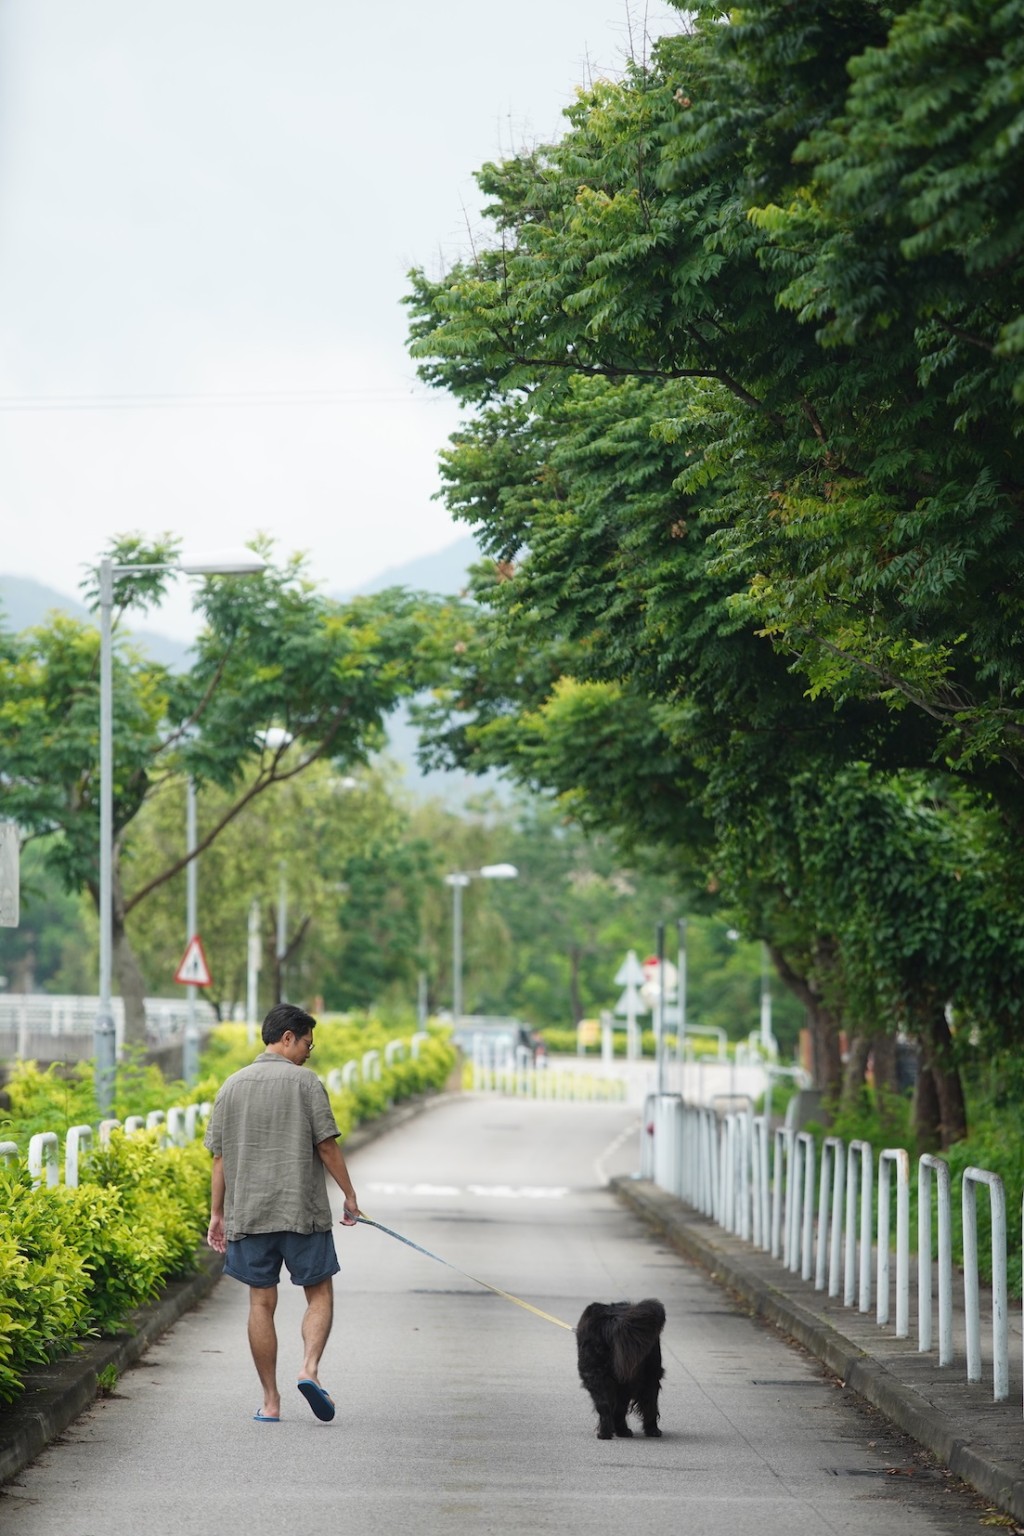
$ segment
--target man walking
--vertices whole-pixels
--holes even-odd
[[[355,1192],[337,1138],[340,1134],[323,1083],[305,1066],[312,1051],[315,1020],[301,1008],[281,1002],[269,1011],[261,1026],[265,1050],[253,1064],[231,1075],[218,1090],[204,1140],[213,1157],[211,1216],[206,1240],[213,1249],[226,1255],[225,1273],[250,1287],[248,1339],[264,1394],[262,1408],[254,1416],[259,1422],[278,1422],[282,1413],[277,1380],[277,1335],[274,1321],[282,1263],[294,1284],[303,1285],[307,1304],[302,1324],[303,1360],[297,1386],[319,1420],[332,1420],[336,1406],[319,1381],[319,1365],[333,1322],[333,1277],[339,1270],[325,1175],[329,1173],[344,1195],[343,1225],[355,1225],[359,1214]]]

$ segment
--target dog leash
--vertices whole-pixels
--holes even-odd
[[[372,1227],[429,1258],[446,1266],[470,1281],[487,1289],[491,1292],[549,1322],[569,1331],[574,1331],[572,1325],[568,1324],[528,1302],[502,1289],[469,1274],[443,1258],[379,1222],[371,1219],[360,1212],[358,1222]]]

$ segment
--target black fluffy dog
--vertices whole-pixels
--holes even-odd
[[[592,1303],[583,1311],[576,1328],[579,1374],[583,1385],[590,1394],[599,1417],[597,1438],[632,1437],[626,1418],[631,1407],[641,1416],[645,1436],[660,1436],[658,1398],[663,1375],[660,1340],[666,1317],[662,1303],[654,1298],[638,1302]]]

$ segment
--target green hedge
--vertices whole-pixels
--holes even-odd
[[[169,1279],[195,1268],[197,1246],[209,1223],[209,1156],[199,1141],[185,1148],[159,1149],[155,1132],[132,1137],[114,1136],[109,1146],[84,1159],[80,1186],[32,1189],[27,1172],[0,1166],[0,1197],[5,1211],[0,1219],[0,1400],[10,1402],[19,1394],[26,1369],[54,1360],[86,1337],[116,1332],[132,1309],[154,1296]]]

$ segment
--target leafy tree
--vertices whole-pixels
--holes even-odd
[[[1010,400],[1017,262],[998,268],[997,306],[988,313],[970,265],[990,259],[1012,205],[1020,7],[965,6],[952,31],[929,3],[894,8],[862,0],[792,6],[761,0],[722,26],[722,7],[701,4],[690,35],[661,41],[652,62],[578,98],[564,139],[480,173],[497,239],[435,280],[412,274],[412,346],[424,376],[476,410],[442,459],[449,505],[476,526],[496,565],[478,591],[488,610],[467,628],[449,689],[427,713],[436,754],[464,765],[506,763],[523,782],[557,789],[577,814],[634,842],[647,840],[719,889],[749,931],[770,941],[782,974],[816,1010],[834,1084],[839,1023],[873,1025],[882,995],[912,1001],[915,967],[959,911],[965,937],[943,969],[942,993],[995,1004],[977,973],[990,955],[978,915],[997,898],[1000,855],[987,797],[1017,816],[1019,628],[1015,613],[1020,464]],[[937,873],[918,883],[918,940],[870,946],[867,915],[854,943],[841,904],[816,900],[829,887],[845,890],[858,808],[893,838],[896,868],[912,845]],[[969,33],[979,108],[973,117],[940,45]],[[873,128],[873,101],[885,103],[907,198],[881,190],[891,168]],[[863,859],[857,901],[880,923],[896,894]],[[956,874],[964,844],[988,847],[969,895]],[[926,768],[943,811],[915,810]],[[957,182],[974,191],[963,220],[953,214]],[[973,788],[957,796],[940,782],[951,767]],[[847,769],[869,763],[870,783],[853,792]],[[963,108],[946,143],[941,101]],[[813,867],[813,903],[791,871]],[[925,298],[905,303],[927,258]],[[1000,974],[1020,966],[1012,946]]]
[[[1,984],[16,992],[42,991],[77,994],[87,992],[95,985],[95,939],[80,897],[66,891],[55,874],[46,866],[43,849],[35,843],[24,850],[20,874],[20,922],[17,928],[0,928],[0,971],[5,979]]]
[[[399,699],[430,681],[444,624],[443,604],[395,590],[340,606],[315,592],[298,557],[255,578],[205,578],[194,600],[204,622],[191,668],[175,676],[118,645],[114,681],[114,962],[126,1008],[126,1038],[131,1044],[144,1039],[143,980],[125,930],[130,915],[150,894],[183,869],[188,857],[183,847],[133,889],[127,888],[121,861],[126,831],[166,774],[190,774],[199,787],[214,786],[225,795],[218,816],[204,829],[197,852],[204,853],[236,817],[270,788],[292,781],[320,760],[348,767],[380,744],[382,719]],[[0,660],[0,773],[4,774],[6,808],[30,837],[48,835],[46,861],[60,872],[68,888],[97,891],[97,826],[98,636],[91,627],[62,619],[19,637],[6,636]],[[177,550],[172,538],[150,546],[133,537],[116,541],[111,553],[120,564],[167,563]],[[165,576],[121,577],[114,596],[120,607],[155,601]]]

